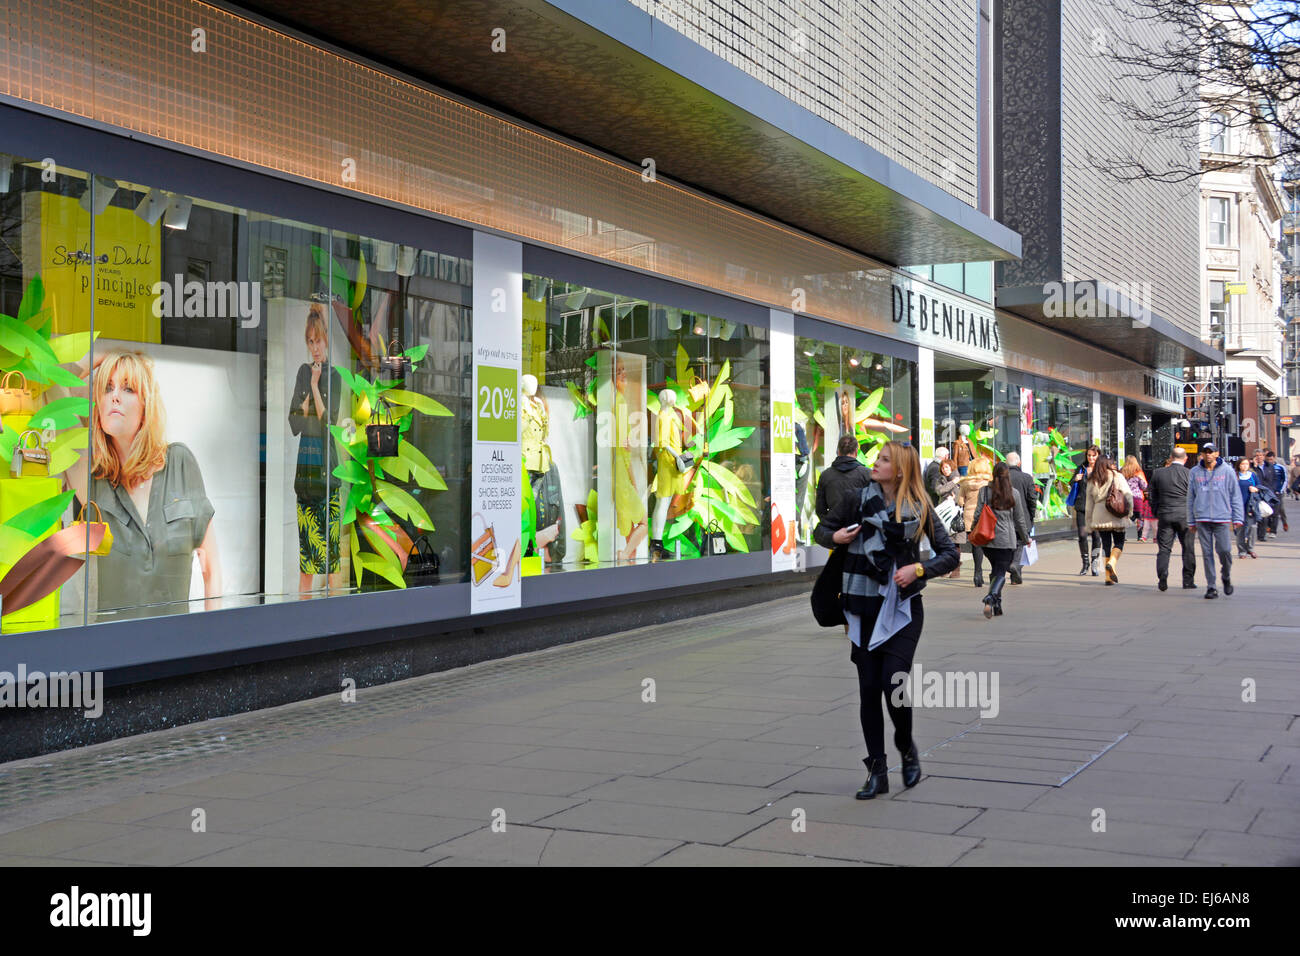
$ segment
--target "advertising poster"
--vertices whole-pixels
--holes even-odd
[[[1030,463],[1030,471],[1034,474],[1041,474],[1039,468],[1040,462],[1034,458],[1034,405],[1033,390],[1021,387],[1019,391],[1020,421],[1020,447],[1019,451],[1022,463]]]
[[[794,570],[797,542],[795,492],[794,404],[795,389],[793,316],[790,312],[771,310],[770,367],[771,423],[771,568],[773,572]]]
[[[153,287],[161,278],[161,222],[150,224],[130,209],[110,205],[94,221],[96,269],[91,269],[91,215],[76,198],[45,192],[24,195],[25,248],[39,250],[38,272],[45,284],[46,304],[53,307],[53,332],[57,335],[85,329],[94,302],[95,327],[103,338],[148,343],[161,342],[161,319],[153,313]]]
[[[647,447],[649,434],[646,404],[646,356],[602,350],[597,355],[597,457],[598,525],[597,544],[600,563],[626,564],[648,559],[649,536]]]
[[[284,383],[281,389],[267,389],[266,480],[266,592],[271,593],[301,593],[322,588],[327,566],[332,589],[346,587],[350,579],[350,544],[338,523],[341,516],[333,503],[325,516],[316,515],[328,489],[339,497],[339,479],[331,477],[328,485],[313,473],[309,463],[320,460],[326,434],[323,424],[346,425],[352,405],[352,397],[334,366],[350,367],[349,341],[330,327],[321,302],[282,298],[267,302],[268,336],[268,381]],[[307,402],[314,366],[321,364],[315,386],[329,407],[312,420],[313,403]],[[326,565],[322,563],[312,543],[318,533],[328,540]],[[331,451],[329,470],[337,463],[337,452]],[[303,575],[303,566],[321,569],[313,574]]]
[[[90,610],[99,621],[223,607],[222,597],[260,592],[260,525],[262,520],[259,468],[261,381],[256,354],[99,339],[95,344],[95,359],[104,358],[97,374],[91,432],[91,455],[66,472],[68,487],[82,497],[88,480],[94,520],[101,516],[111,532],[111,545],[89,561]],[[161,467],[145,467],[148,483],[128,493],[125,482],[116,484],[108,477],[93,477],[93,464],[130,470],[141,466],[114,457],[114,447],[141,432],[166,455]],[[80,612],[84,587],[82,570],[62,588],[62,612]],[[125,381],[144,401],[127,398],[117,404],[106,390],[115,381]],[[97,381],[106,372],[103,389]]]
[[[522,533],[521,524],[523,465],[521,453],[519,408],[522,329],[522,248],[519,243],[476,232],[474,236],[473,332],[473,438],[470,554],[471,614],[516,608],[521,604]]]

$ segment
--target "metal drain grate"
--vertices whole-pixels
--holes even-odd
[[[1128,732],[1112,737],[1085,730],[1002,723],[991,725],[979,724],[935,746],[924,753],[926,775],[992,782],[1062,786],[1126,737]]]

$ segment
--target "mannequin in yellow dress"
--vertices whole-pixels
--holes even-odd
[[[677,456],[681,454],[687,439],[685,432],[685,417],[683,411],[676,406],[676,395],[672,389],[664,389],[660,394],[660,410],[657,421],[657,469],[654,490],[657,499],[652,525],[652,552],[655,559],[674,556],[663,548],[663,536],[669,510],[673,496],[685,493],[690,475],[679,470]]]
[[[538,382],[536,377],[525,373],[521,378],[521,434],[524,463],[532,485],[539,515],[545,510],[544,482],[552,467],[552,454],[547,441],[549,434],[549,410],[544,398],[538,394]],[[556,560],[563,555],[551,555],[550,546],[559,538],[560,520],[543,527],[539,525],[536,532],[536,546],[538,551]]]
[[[639,487],[632,465],[632,455],[641,451],[639,444],[634,449],[628,420],[629,416],[628,403],[624,394],[628,385],[626,368],[621,361],[616,363],[614,404],[616,439],[614,460],[615,468],[615,502],[617,529],[627,544],[617,555],[618,562],[627,562],[634,558],[639,547],[648,535],[646,497]]]

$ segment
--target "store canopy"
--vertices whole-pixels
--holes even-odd
[[[252,0],[244,8],[315,39],[487,105],[639,166],[650,157],[661,174],[892,265],[919,265],[1019,258],[1020,236],[627,3],[578,0],[436,0],[389,4]]]
[[[1167,319],[1153,312],[1145,304],[1100,280],[1081,280],[1074,282],[1051,282],[1037,285],[999,288],[996,293],[996,306],[1073,337],[1124,356],[1141,365],[1154,369],[1222,365],[1225,355]]]

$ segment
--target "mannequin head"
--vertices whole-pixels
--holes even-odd
[[[524,374],[521,378],[521,389],[524,394],[530,398],[536,395],[538,384],[536,377],[531,374]]]
[[[960,434],[962,438],[969,438],[971,431],[970,424],[962,424],[959,429]]]
[[[661,408],[672,408],[675,404],[676,397],[675,392],[671,389],[665,389],[660,392],[659,397]]]

